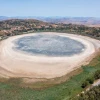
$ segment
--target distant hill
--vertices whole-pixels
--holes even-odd
[[[10,36],[18,34],[22,34],[22,32],[24,32],[33,31],[31,32],[37,31],[41,29],[42,30],[48,28],[55,27],[55,24],[52,24],[45,22],[34,19],[13,19],[9,18],[11,19],[7,18],[6,20],[6,17],[4,21],[4,18],[2,18],[2,20],[0,22],[0,36],[6,36],[4,35]]]
[[[80,24],[84,25],[93,26],[100,26],[100,18],[88,17],[43,17],[45,18],[42,17],[40,18],[36,18],[38,19],[46,22],[55,23],[60,23],[69,24],[70,23],[75,24],[79,24],[80,26]]]
[[[46,22],[38,20],[32,18],[32,19],[25,18],[21,19],[7,18],[9,19],[5,20],[3,19],[5,18],[1,18],[4,20],[1,21],[0,22],[0,38],[1,40],[7,38],[7,37],[16,35],[28,33],[33,32],[31,33],[36,32],[61,32],[68,33],[79,34],[86,35],[96,38],[100,39],[100,27],[88,27],[84,25],[68,24],[62,24],[65,23],[65,20],[63,23],[63,20],[62,19],[60,23],[60,19],[62,18],[56,18],[59,19],[59,23],[58,21],[56,22],[52,22],[50,21],[49,23],[45,21]],[[82,21],[80,17],[80,20],[76,18],[75,21],[77,20]],[[84,21],[82,22],[85,22],[85,20],[84,18]],[[43,20],[43,19],[44,18],[40,19]],[[86,20],[90,20],[88,19],[86,19]],[[45,18],[44,20],[46,20]]]
[[[9,19],[9,17],[4,16],[0,16],[0,21]]]
[[[25,16],[21,17],[17,16],[16,17],[12,17],[0,16],[0,21],[10,19],[35,19],[47,22],[51,23],[55,23],[59,24],[57,23],[70,24],[70,23],[73,24],[85,25],[89,26],[100,27],[100,18],[90,17],[41,17],[31,16],[23,17]]]

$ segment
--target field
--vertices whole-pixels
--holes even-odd
[[[26,87],[20,83],[23,81],[20,79],[13,79],[13,78],[8,80],[4,79],[1,79],[0,82],[0,100],[71,100],[69,99],[74,100],[74,97],[80,93],[80,92],[84,90],[81,87],[82,82],[87,79],[87,78],[92,76],[96,70],[100,69],[100,54],[92,60],[87,66],[83,66],[81,67],[82,73],[79,68],[78,70],[77,68],[78,71],[77,71],[79,74],[72,76],[71,75],[70,79],[60,84],[56,85],[50,84],[46,87],[45,86],[45,82],[44,84],[38,83],[37,84],[32,86],[32,85],[31,83],[31,87]],[[38,89],[34,87],[37,86],[35,87],[41,86]],[[41,88],[41,87],[45,87],[43,88]]]

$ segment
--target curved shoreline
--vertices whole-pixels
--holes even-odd
[[[46,32],[48,33],[43,32],[43,33],[48,34],[57,34],[57,35],[69,37],[83,43],[87,48],[83,53],[75,55],[71,57],[56,57],[38,56],[31,56],[26,54],[22,52],[17,51],[17,52],[12,49],[11,47],[14,46],[12,42],[14,40],[21,37],[26,36],[34,35],[36,33],[31,34],[16,36],[11,37],[5,40],[1,41],[0,46],[0,66],[6,71],[2,71],[1,69],[0,73],[9,77],[21,77],[38,78],[46,78],[48,79],[53,78],[60,77],[66,74],[67,74],[77,68],[84,64],[89,63],[89,61],[93,58],[95,53],[99,50],[100,46],[100,41],[98,40],[93,39],[85,36],[76,35],[64,33],[60,33]]]

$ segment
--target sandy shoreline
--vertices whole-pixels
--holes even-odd
[[[83,53],[75,55],[71,57],[56,57],[38,56],[32,56],[15,50],[15,52],[12,48],[14,45],[12,41],[16,39],[24,36],[28,36],[35,35],[35,33],[31,34],[28,34],[16,36],[11,37],[5,40],[1,41],[0,46],[0,67],[1,65],[0,75],[6,77],[22,77],[39,78],[51,78],[60,77],[76,69],[80,66],[89,62],[93,57],[95,53],[99,50],[100,46],[100,41],[84,36],[70,34],[64,33],[60,33],[48,32],[44,34],[56,34],[72,38],[73,39],[83,43],[86,47],[86,48]]]

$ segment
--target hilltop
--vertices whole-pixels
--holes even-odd
[[[55,26],[54,25],[41,21],[33,19],[10,19],[6,20],[0,21],[0,35],[2,36],[3,35],[12,36],[17,34],[21,32],[26,32],[32,30],[32,31],[43,28],[47,28],[51,26]]]
[[[45,22],[40,20],[32,19],[7,19],[9,20],[4,20],[0,21],[0,35],[1,39],[7,38],[7,37],[21,34],[37,32],[61,32],[70,33],[83,35],[90,36],[95,38],[100,39],[100,28],[98,27],[89,27],[85,25],[69,24],[59,23],[55,23]]]
[[[44,17],[30,16],[26,16],[28,17],[24,16],[21,17],[19,16],[14,17],[0,16],[0,21],[4,20],[13,19],[33,19],[37,20],[35,19],[43,21],[49,23],[47,22],[52,23],[59,24],[57,23],[70,24],[85,25],[86,25],[90,27],[100,27],[100,18],[90,17],[58,17],[60,16],[51,17],[53,16],[49,17]]]
[[[96,26],[94,27],[100,27],[100,18],[88,17],[37,17],[37,19],[47,22],[53,23],[57,23],[70,24],[70,23],[73,24],[82,25],[86,25],[92,27]]]

